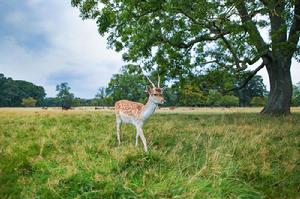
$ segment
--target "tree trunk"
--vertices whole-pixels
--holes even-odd
[[[281,56],[277,59],[273,60],[266,66],[269,77],[270,85],[270,91],[267,103],[262,111],[262,113],[272,115],[286,115],[290,114],[290,109],[292,94],[292,83],[290,71],[291,63],[291,59],[287,60],[282,56]]]

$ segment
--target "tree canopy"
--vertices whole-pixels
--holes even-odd
[[[91,18],[96,20],[100,35],[108,34],[108,45],[118,51],[123,52],[123,57],[125,61],[137,63],[146,69],[156,68],[160,74],[179,79],[185,78],[190,74],[200,73],[208,68],[226,68],[237,73],[244,71],[251,65],[261,60],[261,64],[251,72],[249,77],[244,80],[249,81],[261,68],[266,67],[269,75],[271,88],[268,103],[262,112],[272,114],[286,114],[290,112],[290,104],[292,93],[292,84],[290,74],[291,60],[293,56],[299,60],[300,0],[285,0],[281,1],[267,0],[244,1],[240,0],[209,1],[203,0],[196,1],[188,0],[173,0],[167,1],[155,0],[143,1],[135,0],[131,1],[121,0],[72,0],[72,5],[79,8],[83,19]],[[265,36],[260,33],[264,30],[270,34]]]
[[[7,78],[2,74],[0,74],[0,106],[5,107],[5,106],[9,107],[16,106],[22,106],[22,100],[30,97],[37,101],[36,103],[37,105],[41,105],[46,94],[44,88],[40,86],[37,86],[32,83],[26,81],[18,80],[14,80],[11,78]]]

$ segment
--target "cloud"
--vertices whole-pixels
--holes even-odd
[[[57,0],[49,1],[29,0],[12,4],[8,3],[4,6],[10,6],[14,8],[9,12],[2,14],[0,29],[0,38],[1,42],[0,51],[0,72],[15,79],[23,79],[42,86],[46,89],[48,96],[55,96],[56,92],[55,89],[56,85],[62,82],[68,82],[76,96],[83,97],[94,97],[99,87],[106,86],[112,74],[117,73],[123,64],[120,54],[106,48],[106,39],[101,37],[98,33],[96,24],[92,21],[82,21],[79,17],[79,12],[65,1]]]

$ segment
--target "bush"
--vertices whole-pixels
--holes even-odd
[[[228,107],[235,106],[239,106],[239,98],[235,96],[231,95],[227,95],[223,96],[220,100],[221,102],[219,103],[223,106]]]
[[[182,91],[181,90],[179,101],[180,99],[181,104],[185,106],[203,106],[207,100],[203,93],[199,88],[195,88],[190,85],[186,86],[185,87]]]
[[[35,107],[36,105],[37,100],[33,99],[35,98],[29,97],[28,98],[24,98],[22,99],[22,103],[21,104],[26,107]]]
[[[222,100],[221,100],[222,98],[222,94],[216,90],[209,90],[209,94],[207,98],[207,105],[212,106],[221,106]]]
[[[257,107],[264,106],[266,104],[267,98],[263,97],[253,97],[250,104],[251,104],[251,106]]]

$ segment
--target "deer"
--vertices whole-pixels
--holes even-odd
[[[140,137],[144,147],[144,152],[148,152],[147,142],[143,132],[143,127],[146,122],[149,118],[155,111],[159,104],[163,104],[165,101],[163,94],[163,88],[160,88],[160,78],[158,75],[158,83],[157,88],[147,75],[146,77],[152,86],[152,87],[147,86],[147,92],[149,96],[146,104],[136,102],[127,100],[120,100],[115,103],[116,124],[118,145],[122,144],[121,143],[121,127],[122,123],[126,124],[133,124],[136,128],[136,135],[135,146],[138,146],[138,138]]]

